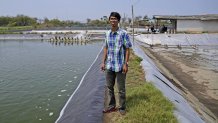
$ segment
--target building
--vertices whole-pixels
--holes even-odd
[[[211,33],[218,32],[218,14],[209,14],[205,15],[201,15],[183,16],[177,16],[156,15],[152,16],[154,17],[152,18],[157,20],[157,25],[160,20],[170,20],[172,25],[172,28],[171,26],[170,31],[175,32],[179,32],[196,33]]]

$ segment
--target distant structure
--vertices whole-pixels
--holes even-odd
[[[193,33],[202,33],[206,32],[211,33],[218,32],[218,14],[209,14],[205,15],[200,15],[184,16],[180,16],[160,15],[154,15],[152,18],[157,20],[157,26],[160,19],[161,20],[170,20],[172,24],[172,28],[171,26],[169,30],[171,34],[172,33],[182,32]]]

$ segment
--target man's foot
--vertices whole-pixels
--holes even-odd
[[[125,115],[126,113],[125,109],[119,109],[119,111],[121,115]]]
[[[103,112],[104,113],[108,113],[117,111],[117,108],[115,107],[111,107],[113,108],[104,109]]]

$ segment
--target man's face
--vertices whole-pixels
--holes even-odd
[[[119,22],[117,18],[113,16],[111,16],[109,21],[112,27],[117,27]]]

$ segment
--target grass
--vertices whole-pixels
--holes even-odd
[[[173,113],[174,107],[173,105],[169,100],[164,97],[162,93],[158,90],[150,83],[146,82],[144,78],[145,78],[144,73],[141,66],[140,67],[140,62],[143,60],[132,53],[134,52],[132,50],[131,53],[129,65],[129,70],[127,75],[126,86],[126,91],[127,101],[126,105],[127,107],[127,111],[126,115],[122,116],[118,114],[113,115],[113,119],[106,119],[108,120],[112,120],[106,122],[121,123],[176,123],[178,122],[176,118]]]
[[[16,26],[14,27],[0,27],[0,34],[20,34],[17,32],[16,31],[30,30],[34,28],[31,26]]]

